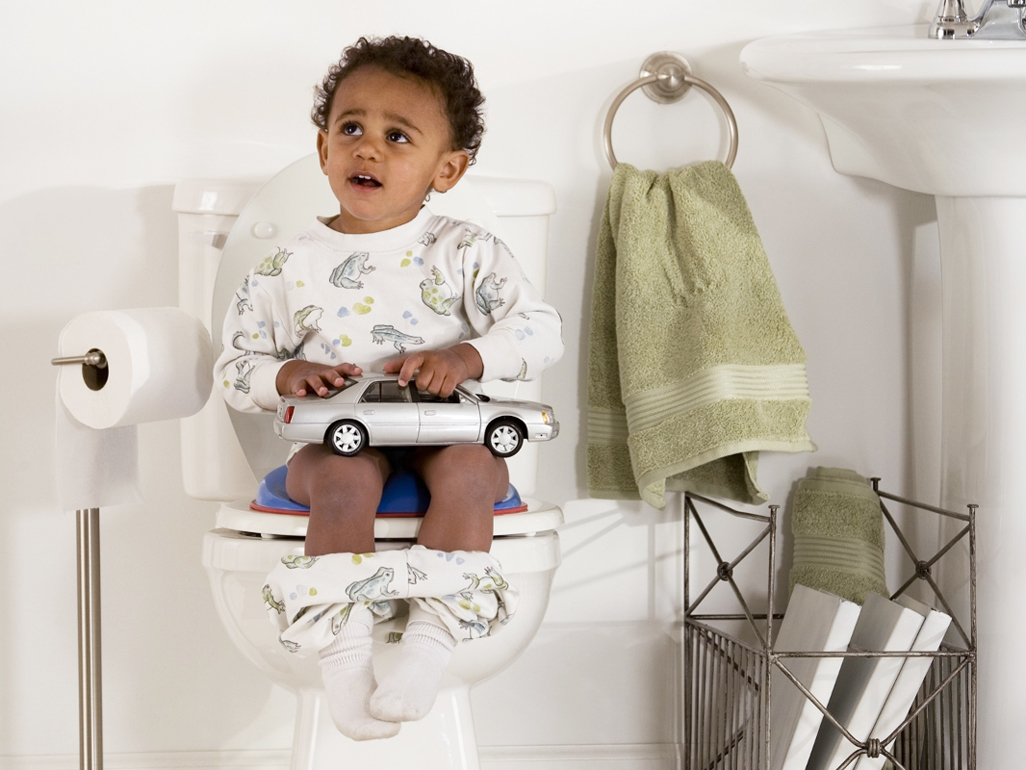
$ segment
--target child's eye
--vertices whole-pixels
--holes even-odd
[[[362,130],[358,123],[349,122],[344,124],[341,128],[341,133],[342,133],[348,136],[358,136],[362,134]]]
[[[403,143],[410,142],[408,138],[405,134],[400,131],[396,130],[388,131],[387,138],[391,142],[399,143]]]

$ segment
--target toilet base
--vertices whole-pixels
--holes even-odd
[[[331,719],[323,690],[305,689],[297,692],[297,711],[290,770],[337,770],[348,768],[372,767],[387,770],[406,768],[421,770],[480,770],[468,686],[457,686],[441,690],[432,711],[421,721],[403,723],[400,734],[390,739],[354,742],[337,731]]]

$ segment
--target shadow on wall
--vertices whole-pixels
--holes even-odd
[[[77,744],[77,678],[75,514],[61,510],[55,487],[54,421],[56,370],[50,365],[62,327],[75,315],[92,310],[177,305],[177,225],[171,208],[172,186],[136,189],[60,188],[35,192],[0,204],[0,224],[8,256],[0,310],[8,360],[4,441],[0,442],[0,487],[6,493],[0,523],[0,591],[5,597],[5,615],[18,622],[0,624],[0,745],[8,755],[74,754]],[[140,427],[140,480],[145,505],[113,507],[101,513],[104,680],[107,748],[119,752],[215,745],[224,734],[247,730],[271,696],[271,688],[237,658],[216,618],[200,560],[200,539],[213,520],[211,504],[188,500],[182,490],[177,422],[164,422]],[[200,673],[214,695],[185,692],[196,675],[182,676],[184,667]],[[142,547],[159,530],[164,532],[159,549]]]

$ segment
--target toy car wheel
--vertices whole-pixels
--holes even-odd
[[[357,423],[352,421],[340,421],[330,427],[327,434],[327,442],[334,453],[343,456],[353,456],[359,453],[367,444],[367,437],[365,429]]]
[[[486,445],[494,455],[505,458],[515,455],[523,445],[524,435],[522,430],[513,420],[498,420],[489,426],[486,436]]]

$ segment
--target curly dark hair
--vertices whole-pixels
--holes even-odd
[[[478,88],[470,62],[463,58],[446,52],[419,38],[391,36],[383,39],[361,37],[355,44],[344,49],[340,60],[329,69],[320,86],[316,87],[311,119],[319,129],[326,131],[335,93],[339,83],[361,67],[376,66],[402,77],[414,76],[423,80],[439,91],[444,103],[452,134],[453,149],[462,149],[469,153],[471,165],[475,162],[484,132],[482,113],[484,98]]]

